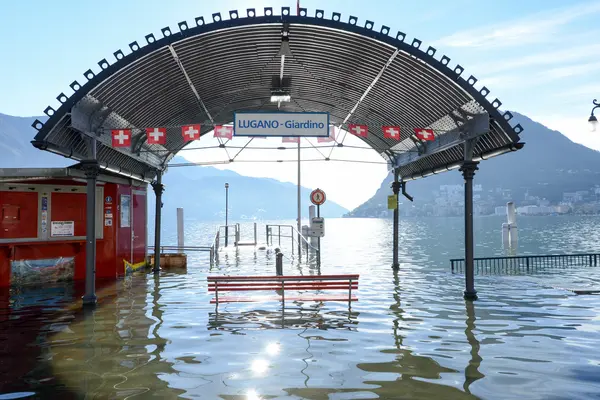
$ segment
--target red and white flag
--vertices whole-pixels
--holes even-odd
[[[335,132],[335,126],[331,125],[329,131],[329,136],[327,137],[318,137],[316,142],[321,143],[334,142],[336,137]]]
[[[431,141],[435,140],[435,137],[433,129],[415,128],[414,131],[417,138],[421,140],[427,141]]]
[[[298,143],[300,142],[300,138],[298,137],[283,137],[282,140],[283,143]]]
[[[214,130],[214,134],[213,137],[221,138],[225,138],[231,140],[233,136],[233,127],[231,126],[220,125],[216,125]]]
[[[382,129],[384,134],[384,138],[398,140],[396,141],[400,141],[400,131],[401,131],[399,126],[383,126]]]
[[[165,145],[166,143],[166,128],[161,128],[155,127],[157,128],[146,128],[147,139],[147,143],[150,144],[156,144]]]
[[[184,142],[188,142],[200,139],[200,124],[196,124],[192,125],[186,125],[182,126],[182,135]]]
[[[368,128],[366,125],[352,124],[348,124],[348,131],[353,135],[360,137],[365,137],[365,139],[368,135]]]
[[[131,129],[119,129],[117,130],[111,130],[112,140],[112,147],[131,147]]]

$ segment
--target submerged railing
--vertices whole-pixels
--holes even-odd
[[[476,274],[528,273],[541,269],[588,266],[597,266],[600,261],[600,253],[585,253],[581,254],[534,255],[492,257],[474,258],[474,268]],[[450,259],[452,273],[458,272],[459,273],[464,272],[465,263],[465,259]]]
[[[266,241],[268,246],[272,246],[276,244],[281,248],[281,239],[289,239],[291,244],[291,252],[294,256],[294,248],[296,247],[298,240],[300,241],[307,254],[309,253],[309,249],[314,251],[316,255],[319,253],[319,249],[311,245],[308,239],[298,232],[295,226],[291,225],[286,225],[268,224],[266,227]],[[281,232],[283,227],[283,233]]]

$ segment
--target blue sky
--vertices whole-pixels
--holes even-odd
[[[329,15],[333,11],[341,12],[344,19],[353,14],[362,21],[369,19],[407,33],[409,37],[417,37],[465,67],[465,75],[473,74],[503,102],[505,108],[518,111],[564,133],[576,141],[600,150],[600,139],[586,131],[586,122],[591,106],[591,100],[600,96],[600,0],[519,0],[488,1],[460,0],[410,1],[302,0],[301,4],[313,12],[317,8],[323,8]],[[177,22],[235,9],[290,6],[295,8],[295,1],[235,1],[147,0],[143,1],[105,0],[101,2],[74,0],[18,1],[3,2],[0,19],[0,112],[20,116],[40,115],[47,105],[57,106],[56,96],[61,92],[70,93],[69,83],[76,79],[83,81],[82,73],[89,68],[98,70],[97,62],[103,58],[112,58],[114,50],[123,49],[133,40],[143,41],[144,36],[150,32],[157,33],[165,26],[176,27]],[[245,173],[293,181],[290,171],[277,175],[264,168],[262,173],[257,167],[253,170],[246,168]],[[363,199],[355,196],[351,204]],[[381,171],[380,166],[372,166],[374,170]],[[374,175],[385,176],[385,170]]]

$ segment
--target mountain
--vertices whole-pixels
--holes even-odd
[[[297,188],[295,184],[281,182],[274,179],[246,177],[229,170],[222,170],[212,167],[177,167],[168,169],[163,179],[165,186],[163,201],[166,209],[184,208],[186,217],[208,220],[224,220],[225,202],[225,191],[224,184],[229,182],[229,216],[232,221],[238,221],[245,218],[276,219],[295,219],[297,211]],[[332,201],[327,201],[321,208],[321,215],[327,217],[340,217],[349,210]],[[303,187],[301,191],[302,205],[302,213],[306,217],[309,204],[309,197],[311,190]],[[171,161],[174,163],[189,162],[178,156]]]
[[[72,160],[44,151],[37,150],[30,143],[35,134],[35,130],[30,125],[37,119],[45,122],[46,117],[17,117],[6,115],[0,113],[0,168],[33,167],[65,167],[74,163]]]
[[[273,179],[247,177],[231,171],[208,167],[199,167],[169,168],[163,179],[166,189],[162,199],[166,210],[184,207],[186,219],[220,220],[224,218],[225,202],[224,182],[229,183],[229,207],[231,221],[237,221],[243,218],[280,219],[294,219],[296,215],[297,186],[293,184],[281,182]],[[43,117],[17,117],[0,114],[0,168],[51,167],[64,167],[74,164],[73,160],[34,148],[30,142],[35,134],[31,125],[36,118],[45,121]],[[321,208],[322,215],[326,217],[340,217],[349,210],[332,201],[327,201]],[[310,189],[302,188],[303,212],[306,216]],[[154,209],[154,196],[149,196],[150,215]],[[180,157],[174,157],[173,163],[189,162]]]
[[[513,112],[517,121],[525,128],[520,140],[526,143],[522,150],[482,161],[475,176],[474,185],[480,184],[485,191],[501,189],[505,193],[509,193],[509,197],[495,205],[502,205],[508,200],[514,200],[518,206],[526,203],[526,198],[536,197],[547,200],[554,205],[563,199],[563,193],[590,189],[600,182],[600,153],[572,141],[558,131],[552,130],[520,114]],[[418,207],[425,203],[432,203],[439,190],[441,185],[463,185],[462,174],[456,170],[438,175],[434,175],[414,181],[407,182],[407,192],[414,197],[414,206]],[[346,215],[352,217],[364,217],[388,215],[387,206],[387,196],[391,194],[390,184],[394,178],[390,173],[372,198]],[[400,209],[410,203],[402,196]]]

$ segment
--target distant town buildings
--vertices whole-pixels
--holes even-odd
[[[506,215],[506,202],[511,201],[515,202],[517,214],[534,216],[541,215],[584,214],[600,214],[600,186],[596,186],[589,189],[563,193],[561,201],[553,203],[548,199],[533,195],[528,190],[521,199],[514,197],[511,191],[500,187],[488,188],[478,183],[474,188],[474,215]],[[459,216],[464,214],[464,190],[463,185],[441,185],[438,190],[433,193],[433,201],[427,201],[411,203],[406,203],[399,208],[402,216]],[[373,215],[378,217],[391,215],[391,212],[381,210]]]

